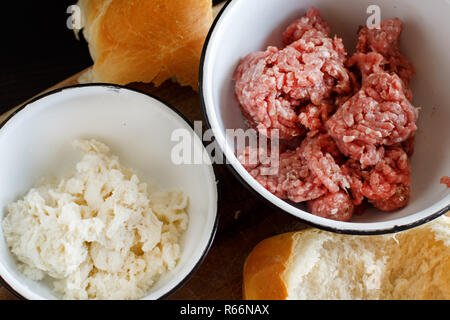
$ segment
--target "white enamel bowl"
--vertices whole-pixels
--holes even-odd
[[[378,234],[395,232],[417,226],[438,217],[450,209],[450,191],[438,181],[445,175],[450,175],[450,124],[450,65],[448,55],[450,49],[450,0],[423,1],[419,0],[338,0],[233,0],[227,2],[212,27],[205,44],[200,69],[200,86],[204,115],[229,163],[230,170],[247,186],[258,195],[280,209],[316,227],[337,232],[353,234]],[[351,222],[338,222],[309,214],[302,205],[293,205],[274,196],[255,181],[238,162],[231,147],[226,142],[226,129],[246,128],[242,115],[234,94],[232,76],[235,69],[241,59],[251,52],[264,49],[269,45],[281,46],[281,33],[293,20],[305,14],[306,10],[312,6],[317,7],[330,24],[332,33],[341,36],[351,54],[356,43],[358,26],[365,24],[368,17],[367,10],[370,5],[379,5],[382,20],[398,16],[404,23],[404,31],[401,39],[402,51],[415,64],[417,73],[412,83],[414,105],[421,108],[416,141],[416,150],[411,160],[412,170],[412,190],[410,202],[404,209],[391,213],[386,213],[373,209],[360,216],[355,216]]]
[[[172,108],[155,98],[140,92],[113,85],[89,85],[64,88],[38,98],[27,104],[0,126],[0,219],[5,215],[5,206],[21,197],[42,177],[52,175],[62,175],[72,168],[81,157],[80,153],[72,148],[71,143],[75,138],[94,138],[104,142],[111,147],[112,153],[118,155],[122,164],[136,170],[142,181],[154,182],[162,188],[179,188],[186,192],[189,198],[189,225],[181,240],[182,254],[176,268],[162,277],[151,289],[145,299],[155,299],[167,297],[187,281],[203,260],[212,242],[217,225],[217,193],[215,176],[213,168],[210,164],[193,165],[176,165],[171,160],[171,151],[175,143],[170,140],[173,131],[182,128],[193,134],[190,124]],[[17,262],[6,245],[2,231],[0,229],[0,277],[13,292],[22,297],[29,299],[59,299],[47,284],[33,281],[25,277],[17,268]],[[203,146],[201,141],[196,135],[192,135],[194,145],[202,150]]]

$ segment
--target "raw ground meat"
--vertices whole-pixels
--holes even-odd
[[[362,204],[365,198],[362,192],[363,181],[362,178],[362,169],[359,162],[350,158],[341,168],[344,173],[347,177],[350,186],[349,188],[352,201],[356,207]]]
[[[408,156],[409,157],[410,157],[414,154],[415,146],[415,136],[413,136],[401,143],[401,146],[404,151],[405,151]]]
[[[365,197],[376,207],[383,211],[392,211],[403,207],[408,203],[410,192],[410,168],[408,156],[402,148],[397,147],[387,149],[382,160],[375,166],[365,170],[361,168],[355,160],[351,159],[347,161],[343,167],[343,171],[348,175],[350,182],[350,192],[355,205],[361,204]]]
[[[316,30],[326,35],[330,34],[330,28],[327,22],[322,19],[319,9],[314,8],[310,8],[306,14],[306,15],[296,20],[287,27],[282,36],[284,45],[288,45],[302,38],[304,34],[308,31],[312,30]]]
[[[256,52],[251,54],[244,58],[238,67],[234,76],[236,84],[235,87],[236,95],[249,124],[261,131],[266,130],[268,134],[271,134],[270,130],[279,129],[279,137],[283,139],[288,139],[304,134],[304,129],[297,122],[297,115],[295,111],[295,107],[299,106],[300,102],[294,100],[290,97],[286,95],[281,95],[280,91],[284,81],[284,75],[270,67],[278,54],[278,49],[274,47],[270,47],[264,52]]]
[[[448,189],[449,187],[450,189],[450,177],[446,176],[445,176],[440,179],[440,183],[446,185]]]
[[[327,189],[323,186],[320,180],[311,172],[306,163],[302,158],[299,149],[295,150],[288,150],[280,154],[279,159],[279,164],[268,163],[264,164],[257,160],[260,160],[261,150],[248,147],[238,154],[238,159],[252,176],[266,189],[281,199],[289,199],[297,203],[317,198],[327,193]],[[272,174],[262,171],[277,167],[277,172],[271,172]]]
[[[267,161],[268,153],[266,149],[248,147],[238,152],[238,159],[252,176],[264,187],[278,197],[296,202],[307,202],[308,210],[315,215],[336,220],[349,221],[353,214],[361,214],[369,204],[383,211],[392,211],[402,208],[408,203],[410,195],[410,168],[408,156],[414,153],[414,136],[417,126],[418,110],[411,104],[412,94],[409,86],[414,73],[414,68],[410,61],[400,53],[399,39],[403,26],[399,18],[383,21],[379,30],[361,27],[358,33],[358,42],[355,54],[348,59],[341,38],[330,38],[330,28],[317,9],[311,8],[305,16],[293,22],[283,33],[284,48],[269,47],[266,51],[251,53],[241,61],[234,75],[236,96],[249,125],[258,129],[259,134],[269,135],[271,130],[279,129],[280,143],[279,161]],[[450,178],[444,177],[440,182],[450,186]]]
[[[384,66],[385,70],[398,75],[405,85],[407,99],[412,100],[412,94],[409,88],[410,82],[415,73],[415,69],[412,63],[404,56],[400,52],[400,37],[402,30],[402,23],[400,19],[396,18],[383,21],[380,25],[380,29],[370,29],[366,26],[361,28],[358,34],[357,52],[363,53],[376,52],[380,54],[384,57],[386,62]]]
[[[349,197],[347,193],[341,192],[334,193],[329,193],[326,195],[311,201],[307,203],[308,210],[315,215],[330,219],[342,221],[349,221],[353,214],[355,209],[353,204]]]
[[[270,158],[270,153],[262,148],[248,147],[238,153],[238,160],[255,179],[268,190],[277,196],[284,199],[289,199],[295,202],[301,202],[316,198],[328,192],[335,193],[342,189],[344,190],[350,187],[347,177],[343,172],[338,164],[342,161],[342,157],[336,145],[329,135],[316,132],[311,132],[311,134],[305,139],[300,147],[295,150],[287,150],[281,153],[279,159],[279,164],[263,160]],[[276,168],[277,172],[270,172],[268,168]]]
[[[380,65],[384,59],[380,54],[371,52],[367,54],[358,53],[348,60],[357,65],[362,74],[362,87],[353,97],[346,101],[326,123],[326,127],[329,133],[336,141],[339,148],[343,154],[359,161],[363,167],[375,165],[383,158],[384,146],[392,145],[403,142],[412,137],[417,129],[416,123],[418,116],[417,110],[404,95],[403,83],[396,74],[390,74],[383,70]]]
[[[236,96],[245,116],[249,119],[249,123],[254,125],[261,131],[265,130],[270,135],[270,130],[278,129],[280,138],[287,139],[302,135],[305,131],[302,123],[306,119],[299,119],[300,109],[311,103],[317,106],[329,102],[333,95],[346,95],[352,90],[352,85],[350,73],[344,66],[346,52],[341,39],[337,38],[330,38],[328,25],[321,17],[318,9],[309,9],[306,18],[300,19],[289,27],[285,34],[288,44],[285,48],[268,47],[266,51],[255,52],[250,54],[243,59],[237,68],[234,75]]]
[[[328,134],[319,134],[313,131],[303,142],[299,150],[303,159],[309,168],[320,180],[327,188],[330,192],[337,193],[341,188],[345,190],[350,187],[347,177],[342,171],[340,167],[336,162],[337,159],[341,157],[341,155],[335,143]]]
[[[394,195],[387,199],[371,200],[370,201],[374,207],[378,208],[379,210],[388,212],[397,210],[406,206],[409,201],[410,195],[410,187],[399,183],[396,187]]]
[[[326,103],[322,103],[322,104],[318,106],[311,103],[305,107],[301,108],[298,117],[299,122],[307,129],[312,131],[316,130],[320,130],[324,125],[324,124],[328,119],[330,114],[334,113],[335,109],[336,109],[334,105]]]
[[[367,175],[364,178],[364,183],[362,187],[362,194],[370,200],[386,200],[396,194],[399,185],[410,187],[410,175],[411,171],[407,154],[400,148],[394,148],[386,150],[385,157],[374,167],[369,170]]]

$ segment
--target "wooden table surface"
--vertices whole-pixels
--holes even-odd
[[[218,182],[219,180],[220,200],[218,205],[219,223],[214,241],[204,261],[198,270],[182,288],[181,288],[168,299],[184,299],[225,300],[242,298],[242,272],[245,259],[251,250],[257,243],[265,238],[284,232],[302,229],[306,226],[291,215],[282,212],[271,207],[245,188],[224,165],[216,165]],[[154,95],[175,107],[191,121],[199,120],[204,122],[200,105],[199,94],[187,87],[182,87],[168,80],[158,88],[148,84],[136,83],[130,84],[129,87],[139,89]],[[50,88],[57,88],[77,83],[78,74]],[[6,288],[0,285],[0,299],[17,299]],[[0,121],[3,121],[7,114],[0,116]]]

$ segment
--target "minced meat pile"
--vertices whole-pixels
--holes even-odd
[[[250,174],[264,187],[278,197],[298,203],[306,201],[309,212],[322,217],[344,221],[350,221],[353,214],[361,214],[369,204],[383,211],[393,211],[404,207],[408,202],[410,194],[410,171],[409,159],[414,149],[414,136],[417,129],[418,109],[412,105],[412,95],[410,83],[415,71],[413,65],[400,51],[399,41],[402,30],[402,22],[397,18],[383,21],[378,28],[360,27],[355,53],[349,57],[340,37],[330,35],[330,27],[316,8],[311,8],[305,15],[288,26],[282,35],[284,48],[269,47],[264,51],[251,53],[240,62],[234,74],[236,96],[248,125],[270,138],[275,131],[280,140],[280,152],[275,173],[267,174],[269,167],[273,168],[273,163],[260,161],[258,147],[250,146],[237,151],[238,159]]]

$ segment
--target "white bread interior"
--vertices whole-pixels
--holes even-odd
[[[276,277],[269,274],[273,268],[261,264],[261,257],[265,255],[278,256],[270,244],[276,238],[280,241],[279,236],[264,240],[254,256],[252,252],[247,259],[244,274],[244,298],[251,299],[265,298],[271,299],[270,295],[264,294],[256,287],[253,273],[263,274],[268,279],[280,279],[286,289],[284,299],[345,300],[353,299],[387,299],[392,300],[409,299],[450,299],[450,217],[443,216],[420,227],[392,235],[368,236],[359,236],[341,235],[313,229],[309,229],[293,233],[281,241],[290,242],[290,253],[284,263],[284,270]],[[280,256],[274,260],[280,266]]]

